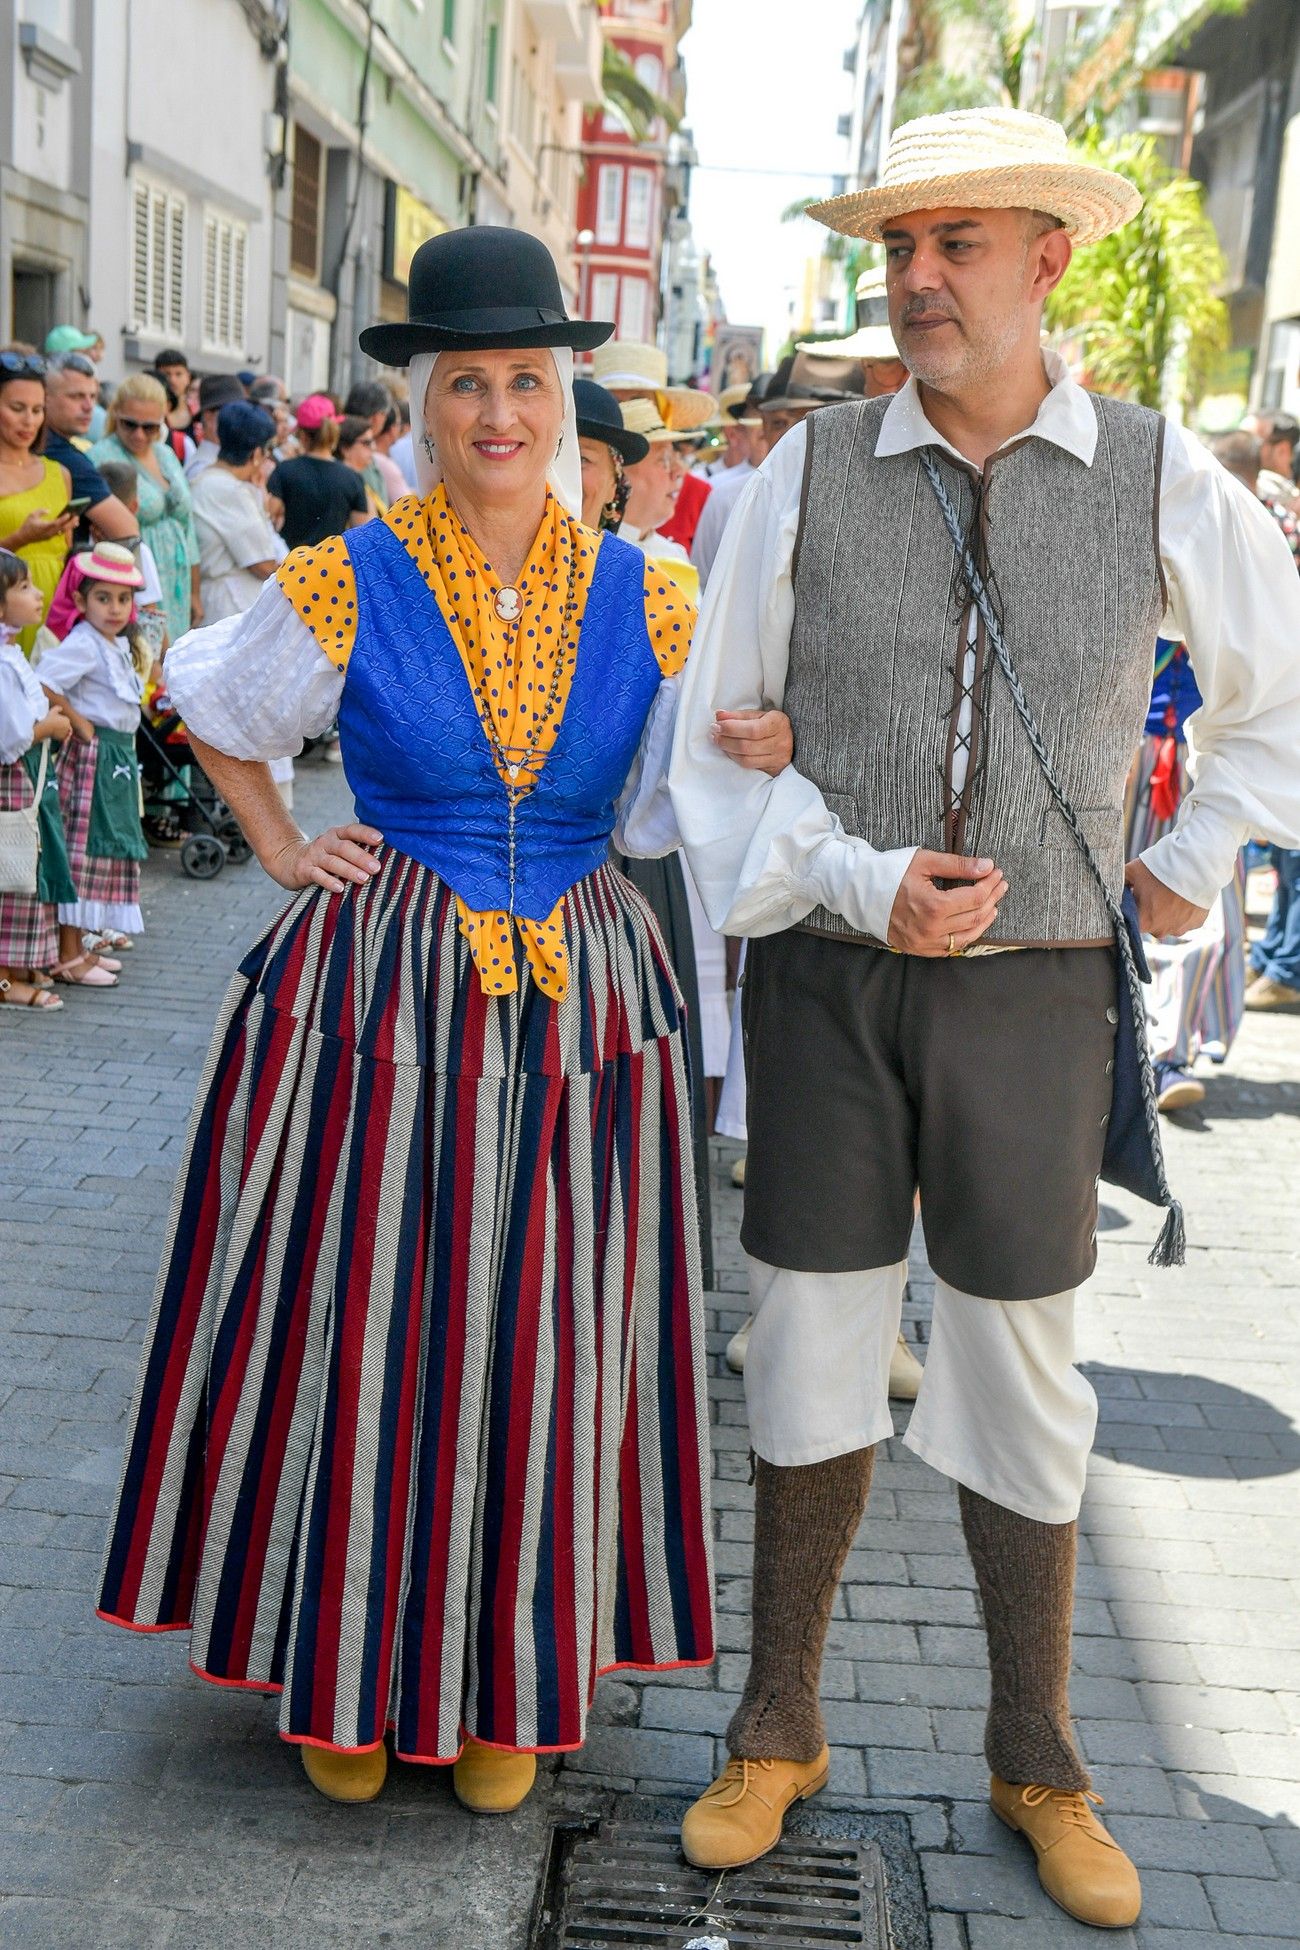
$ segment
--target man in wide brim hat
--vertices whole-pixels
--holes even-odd
[[[888,304],[885,270],[872,268],[862,273],[854,286],[858,329],[846,339],[800,342],[796,350],[824,357],[854,359],[861,362],[865,394],[869,398],[896,391],[908,377],[888,321]]]
[[[654,399],[665,425],[675,434],[696,432],[716,416],[719,402],[709,393],[688,386],[669,383],[667,356],[659,347],[643,342],[615,339],[603,345],[592,360],[592,378],[622,402],[637,398]]]
[[[1123,1929],[1140,1913],[1138,1873],[1094,1815],[1068,1698],[1077,1525],[1097,1411],[1091,1387],[1074,1365],[1074,1297],[1095,1266],[1100,1173],[1168,1208],[1154,1263],[1180,1263],[1182,1219],[1165,1174],[1138,987],[1116,930],[1126,883],[1146,934],[1183,935],[1202,921],[1252,831],[1291,847],[1300,839],[1300,581],[1276,522],[1194,440],[1147,408],[1085,392],[1041,341],[1042,311],[1073,253],[1131,218],[1141,199],[1125,179],[1072,156],[1059,126],[1001,107],[919,119],[895,131],[879,185],[813,208],[831,227],[886,244],[890,325],[911,377],[897,394],[813,413],[772,452],[735,509],[683,681],[669,786],[693,873],[714,926],[751,937],[743,995],[749,1132],[743,1237],[755,1318],[744,1376],[756,1477],[751,1671],[726,1735],[730,1764],[683,1822],[686,1855],[713,1872],[753,1860],[778,1839],[785,1809],[825,1783],[829,1761],[817,1676],[842,1566],[867,1502],[875,1444],[894,1433],[886,1393],[919,1188],[935,1294],[927,1361],[904,1442],[956,1483],[983,1611],[992,1677],[984,1741],[994,1813],[1031,1841],[1044,1889],[1078,1921]],[[1147,715],[1156,632],[1186,641],[1202,696],[1197,776],[1173,831],[1125,866],[1125,779]],[[728,781],[713,738],[717,714],[781,697],[798,758],[771,781]],[[1107,1142],[1114,1125],[1146,1150],[1141,1174]]]

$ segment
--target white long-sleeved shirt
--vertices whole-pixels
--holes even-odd
[[[709,919],[724,932],[757,936],[785,929],[823,903],[861,931],[886,940],[892,905],[915,848],[881,852],[845,830],[813,784],[790,765],[775,779],[734,766],[710,738],[716,711],[783,704],[794,608],[792,566],[806,445],[804,428],[788,433],[749,483],[730,521],[710,582],[682,686],[669,778],[673,809]],[[1189,435],[1170,424],[1165,440],[1159,509],[1160,549],[1170,600],[1161,634],[1186,641],[1204,702],[1188,724],[1196,775],[1173,830],[1141,856],[1157,879],[1194,904],[1207,907],[1232,875],[1239,847],[1254,834],[1288,847],[1300,846],[1300,581],[1286,543],[1268,512]],[[1097,439],[1096,412],[1054,353],[1044,358],[1051,388],[1025,436],[1046,439],[1091,466]],[[929,424],[914,381],[908,382],[886,409],[877,451],[883,457],[934,444],[962,458]],[[865,462],[861,490],[871,492],[870,461]]]
[[[47,715],[50,705],[35,672],[15,641],[5,634],[5,626],[0,625],[0,764],[13,764],[32,746],[35,725]]]
[[[66,696],[73,706],[94,724],[121,732],[133,732],[139,726],[142,690],[125,638],[107,638],[82,618],[61,642],[55,641],[43,651],[37,669],[41,683]]]

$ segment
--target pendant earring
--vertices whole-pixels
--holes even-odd
[[[433,461],[435,457],[435,452],[434,445],[430,436],[426,432],[421,438],[421,444],[429,460]]]
[[[562,451],[564,446],[564,435],[562,431],[559,440],[556,452],[557,458]]]

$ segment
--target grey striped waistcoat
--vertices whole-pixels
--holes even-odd
[[[917,453],[874,457],[887,399],[824,410],[806,422],[809,446],[794,572],[795,612],[784,706],[795,728],[795,762],[850,831],[882,850],[913,846],[993,858],[1010,884],[989,942],[1026,945],[1097,942],[1112,937],[1102,898],[1049,794],[981,627],[977,643],[973,738],[965,793],[954,807],[951,778],[969,608],[954,595],[954,550]],[[1092,395],[1099,437],[1091,467],[1042,438],[1030,437],[994,457],[983,470],[983,509],[973,526],[977,561],[990,575],[1006,643],[1059,776],[1114,892],[1123,888],[1125,779],[1148,711],[1156,633],[1166,604],[1158,546],[1158,482],[1164,423],[1147,409]],[[965,528],[975,508],[977,479],[934,449]],[[837,934],[853,934],[842,918],[820,907],[802,925]]]

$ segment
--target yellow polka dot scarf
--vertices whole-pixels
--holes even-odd
[[[424,503],[413,495],[395,502],[384,518],[415,561],[442,610],[472,687],[490,712],[494,735],[503,747],[533,746],[541,758],[554,747],[571,687],[578,635],[595,567],[599,538],[570,518],[550,492],[536,539],[517,583],[524,600],[524,617],[517,627],[498,618],[493,600],[503,584],[453,509],[441,483]],[[570,980],[564,899],[541,923],[499,911],[475,912],[458,895],[457,912],[484,990],[493,995],[515,994],[519,980],[513,933],[516,927],[536,986],[552,1000],[563,1000]],[[344,537],[292,552],[276,573],[279,585],[327,658],[344,672],[357,628],[356,587]],[[685,662],[694,618],[694,607],[657,564],[646,564],[647,633],[663,676],[675,674]],[[555,708],[538,731],[537,721],[553,683],[557,684]],[[563,620],[573,559],[574,612],[566,632]]]

